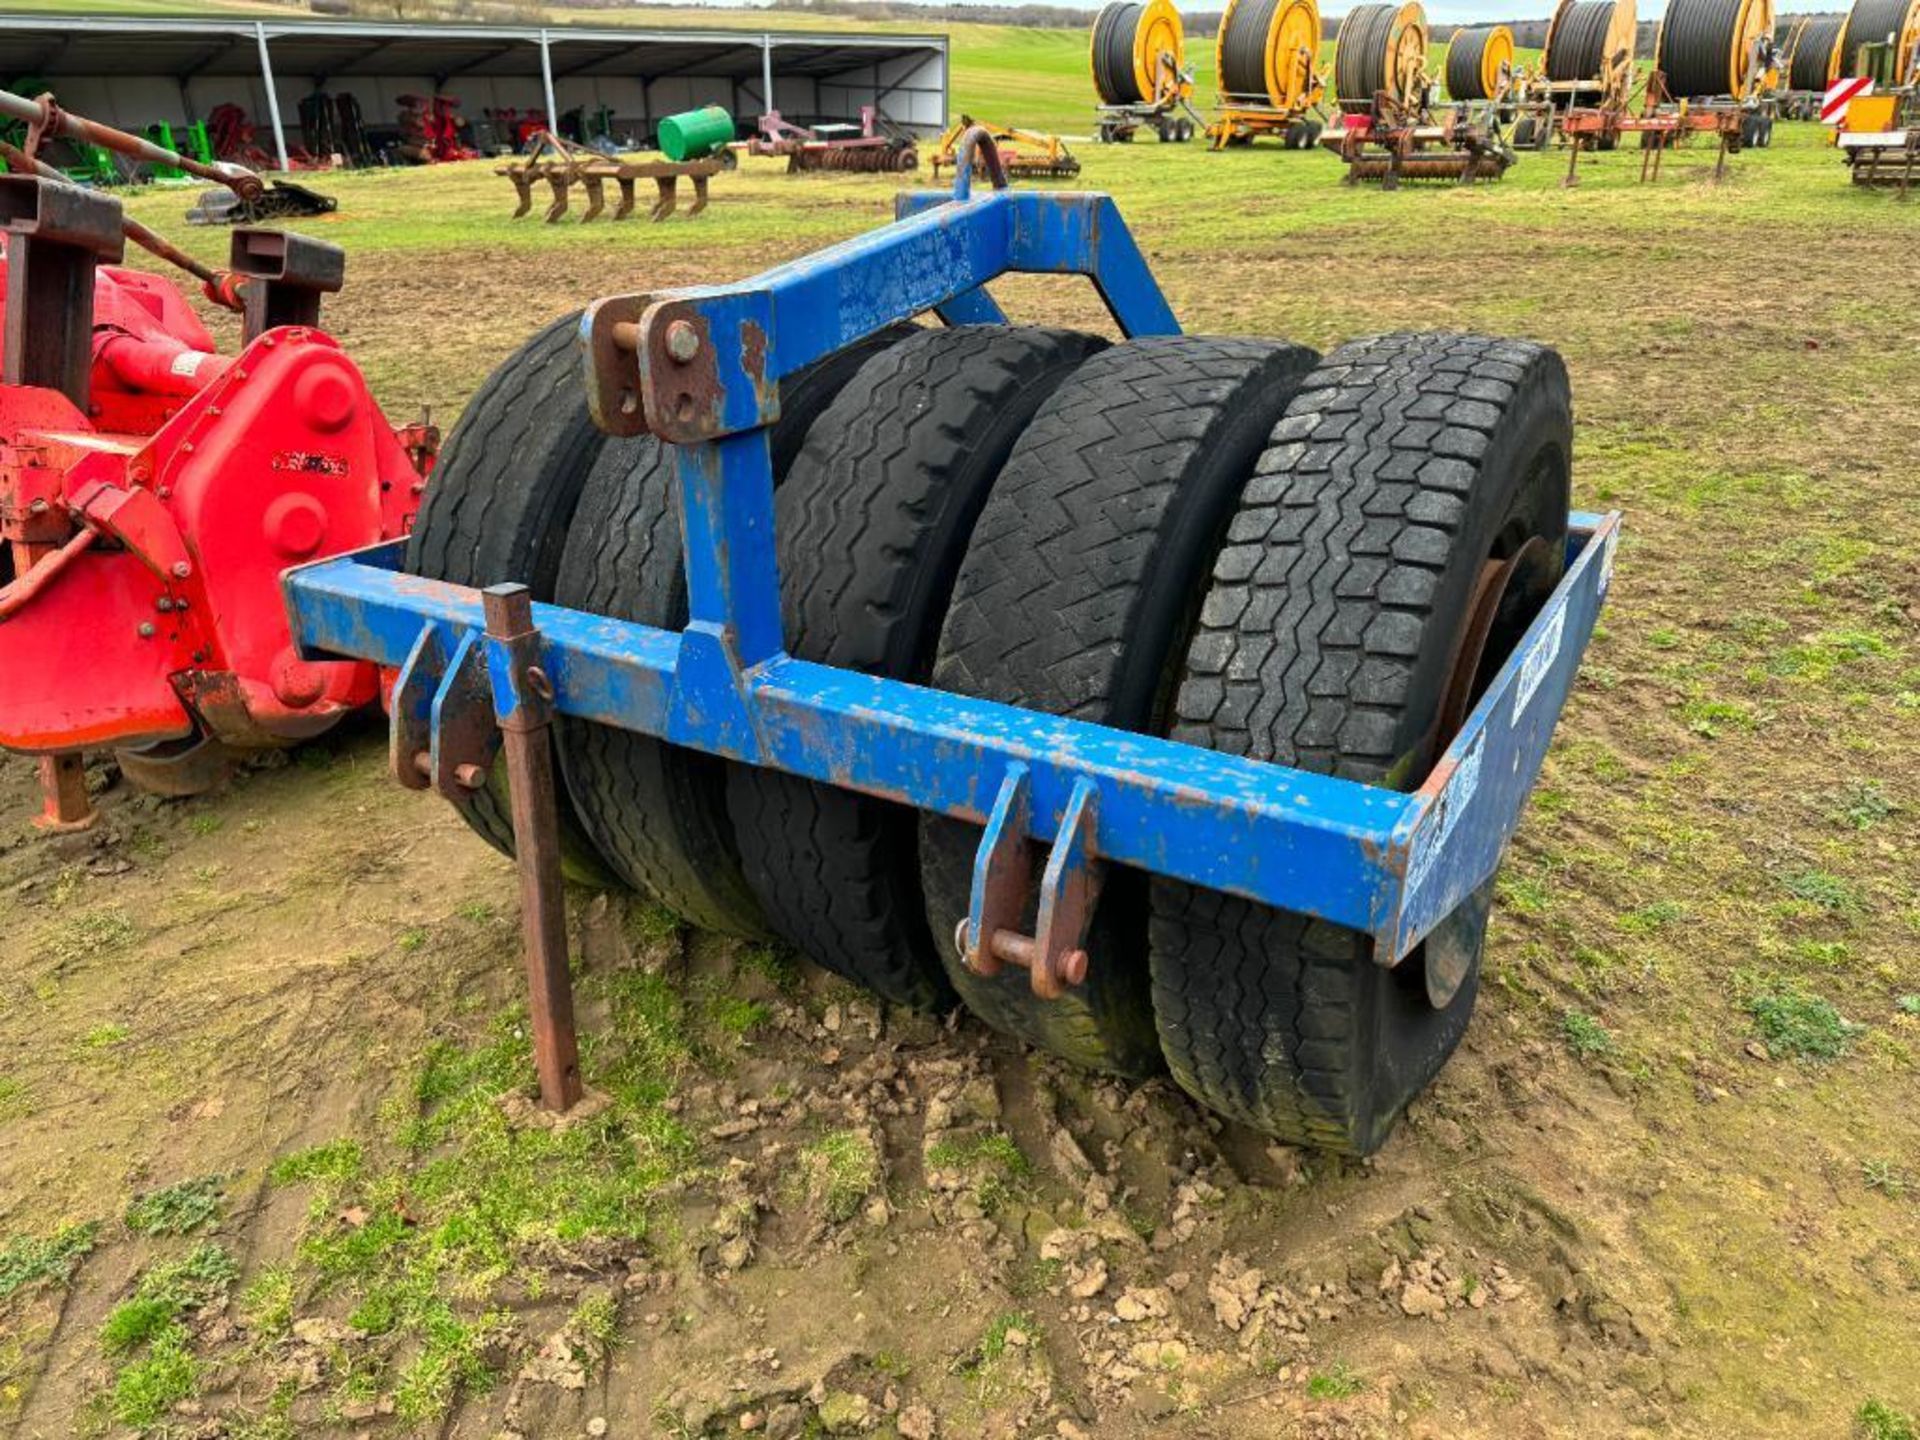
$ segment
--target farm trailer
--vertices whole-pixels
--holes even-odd
[[[1321,357],[1283,342],[1185,337],[1112,200],[1100,194],[1008,191],[988,136],[976,132],[959,155],[953,191],[903,194],[893,224],[733,285],[611,296],[543,332],[499,370],[452,436],[412,537],[288,572],[284,592],[303,655],[394,666],[390,765],[399,783],[448,797],[478,831],[518,859],[540,1091],[558,1109],[579,1096],[560,879],[568,849],[712,928],[780,937],[896,1005],[968,1008],[994,1027],[1076,1062],[1132,1076],[1164,1069],[1217,1112],[1303,1144],[1367,1154],[1458,1043],[1472,1006],[1495,873],[1565,703],[1612,574],[1620,517],[1569,513],[1570,398],[1560,358],[1540,345],[1465,336],[1377,336]],[[1090,276],[1125,340],[1008,324],[985,286],[1010,272]],[[995,186],[975,191],[971,151],[982,154]]]

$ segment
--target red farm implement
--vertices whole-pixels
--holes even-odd
[[[276,587],[284,567],[407,533],[437,442],[428,425],[397,430],[386,421],[353,362],[318,327],[321,297],[341,288],[345,259],[337,247],[272,230],[236,229],[228,271],[201,266],[123,215],[119,200],[48,177],[36,172],[0,176],[0,337],[0,747],[41,756],[46,826],[79,826],[91,820],[81,753],[113,749],[127,778],[156,793],[189,794],[219,780],[233,751],[283,746],[317,735],[379,694],[379,671],[365,662],[308,662],[297,656]],[[176,286],[157,275],[120,268],[126,238],[191,271],[214,303],[241,314],[245,337],[238,355],[223,356]]]

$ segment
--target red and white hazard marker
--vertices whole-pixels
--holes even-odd
[[[1865,77],[1847,77],[1835,81],[1826,91],[1823,99],[1820,117],[1823,123],[1837,126],[1843,123],[1850,103],[1854,100],[1872,94],[1873,80]]]

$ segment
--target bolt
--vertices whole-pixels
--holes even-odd
[[[43,498],[35,498],[29,506],[29,513],[36,515],[45,514],[49,508],[47,500]]]
[[[487,778],[487,771],[477,764],[467,763],[456,767],[454,776],[458,784],[468,790],[478,790],[485,785]]]
[[[170,486],[160,486],[156,493],[158,498],[164,501],[171,499],[173,493]]]
[[[156,633],[156,626],[151,622],[142,622],[138,628],[138,633],[141,638],[152,638]]]
[[[156,600],[156,609],[163,613],[170,612],[173,608],[173,603],[171,598],[163,595]]]
[[[685,320],[675,320],[668,327],[666,337],[666,348],[669,355],[677,362],[688,363],[699,353],[701,343],[698,332],[691,323]]]
[[[180,579],[187,579],[191,573],[191,565],[185,561],[175,562],[170,571],[174,577]]]

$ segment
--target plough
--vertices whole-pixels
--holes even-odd
[[[939,138],[931,159],[932,175],[937,183],[943,170],[953,167],[961,139],[978,123],[994,137],[1006,173],[1011,179],[1072,178],[1081,174],[1081,164],[1060,136],[1014,127],[984,124],[965,114]],[[980,160],[976,159],[976,175],[984,178]]]
[[[235,229],[228,270],[202,266],[123,214],[117,198],[75,186],[31,163],[31,173],[0,176],[4,328],[0,351],[0,747],[41,756],[44,826],[66,829],[91,823],[82,752],[111,748],[129,780],[160,794],[190,794],[219,781],[234,751],[283,746],[318,734],[378,695],[378,671],[360,662],[311,663],[297,657],[274,587],[283,566],[406,533],[438,444],[432,426],[390,427],[353,364],[318,327],[322,297],[341,288],[345,259],[336,247],[274,230]],[[212,302],[243,317],[244,348],[224,357],[178,290],[161,277],[118,267],[128,238],[195,276]],[[220,166],[216,177],[245,191],[259,178]]]
[[[952,1008],[1073,1061],[1133,1076],[1165,1069],[1205,1106],[1290,1141],[1368,1154],[1460,1040],[1472,1008],[1496,869],[1544,756],[1611,578],[1620,517],[1568,513],[1572,427],[1566,370],[1551,349],[1485,337],[1398,334],[1353,342],[1326,358],[1280,341],[1185,336],[1113,201],[1102,194],[1008,190],[989,135],[974,130],[959,147],[952,191],[903,194],[893,224],[736,284],[613,295],[543,332],[504,364],[451,438],[411,539],[299,567],[283,583],[302,657],[394,667],[390,765],[402,786],[436,790],[518,860],[540,1093],[562,1110],[580,1097],[559,876],[570,834],[626,882],[703,923],[784,936],[815,960],[897,1004]],[[1009,272],[1090,276],[1124,340],[1009,323],[985,287]],[[493,522],[481,535],[459,520],[483,501]]]
[[[646,179],[656,184],[657,195],[647,214],[656,223],[676,212],[680,180],[691,182],[695,198],[685,213],[690,217],[701,213],[709,202],[708,181],[724,167],[719,158],[685,162],[628,160],[607,156],[589,147],[568,142],[546,129],[536,132],[525,157],[497,168],[495,172],[511,180],[519,200],[511,218],[522,218],[532,210],[534,184],[545,182],[553,197],[543,217],[546,223],[555,223],[568,213],[571,186],[583,186],[589,200],[580,220],[586,224],[604,213],[608,181],[618,186],[619,199],[610,218],[615,222],[629,218],[636,205],[635,185]]]

